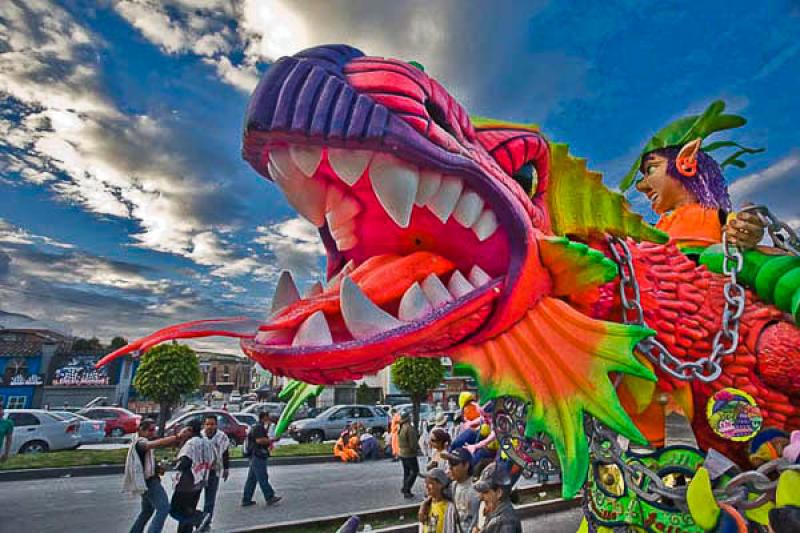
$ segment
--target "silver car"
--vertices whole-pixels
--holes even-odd
[[[77,420],[80,425],[79,429],[80,445],[103,443],[105,439],[105,421],[101,420],[93,420],[76,413],[65,411],[50,411],[50,413],[67,421]]]
[[[358,423],[363,425],[365,429],[372,429],[374,434],[379,435],[387,430],[389,423],[389,417],[383,410],[375,406],[363,405],[337,405],[327,409],[314,418],[301,419],[294,422],[289,426],[289,435],[298,442],[320,442],[337,439],[347,425]]]
[[[15,425],[12,440],[12,453],[36,453],[77,448],[80,444],[79,428],[80,424],[77,420],[65,421],[47,411],[30,409],[7,409],[6,414],[7,418],[13,421]]]

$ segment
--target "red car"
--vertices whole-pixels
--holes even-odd
[[[171,420],[166,424],[165,435],[171,435],[176,433],[186,425],[190,420],[198,420],[202,423],[203,419],[210,414],[216,416],[219,430],[223,431],[229,438],[232,444],[241,445],[244,441],[246,437],[248,426],[237,421],[229,412],[220,410],[203,410],[201,411],[193,411],[183,414],[176,418]]]
[[[133,413],[127,409],[116,407],[93,407],[78,412],[80,414],[91,419],[105,421],[105,428],[106,436],[120,437],[127,434],[134,433],[138,430],[138,426],[142,417]]]

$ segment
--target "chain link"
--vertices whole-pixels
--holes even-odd
[[[774,246],[783,250],[792,255],[800,255],[800,238],[792,228],[786,223],[777,218],[765,205],[753,205],[742,208],[740,212],[750,212],[758,215],[765,224]]]
[[[739,321],[744,311],[746,299],[745,289],[738,283],[737,276],[743,268],[743,257],[738,248],[728,242],[727,233],[723,231],[723,272],[729,277],[723,288],[723,296],[725,300],[720,327],[713,340],[711,355],[694,361],[683,361],[676,357],[657,339],[650,337],[641,340],[636,348],[665,373],[676,379],[683,381],[699,380],[708,383],[718,379],[722,371],[719,361],[722,357],[734,353],[739,345]],[[627,242],[611,235],[608,239],[611,255],[619,267],[620,279],[620,297],[623,310],[623,322],[627,324],[635,324],[647,327],[641,302],[641,292],[636,278],[631,251]]]

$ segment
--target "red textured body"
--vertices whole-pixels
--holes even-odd
[[[747,461],[747,444],[725,440],[712,431],[706,419],[706,403],[715,392],[726,387],[734,387],[749,393],[757,402],[764,417],[764,427],[787,429],[800,427],[800,332],[785,314],[773,306],[764,303],[748,290],[745,310],[739,325],[740,341],[735,353],[722,359],[722,375],[717,381],[708,384],[695,380],[692,384],[694,415],[691,422],[698,443],[702,449],[714,448],[743,464]],[[641,290],[641,300],[647,324],[657,331],[657,337],[676,357],[686,360],[695,360],[711,354],[713,339],[719,329],[724,306],[723,287],[727,279],[698,265],[674,246],[630,242],[636,274]],[[614,290],[603,290],[601,300],[596,307],[605,319],[618,321],[622,314],[616,285],[612,283]],[[671,391],[679,383],[659,370],[659,389]]]

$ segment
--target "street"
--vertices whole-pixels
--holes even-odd
[[[332,463],[328,464],[270,467],[270,478],[276,490],[285,499],[273,507],[265,507],[261,495],[257,492],[258,506],[242,509],[239,504],[247,470],[243,468],[232,469],[228,482],[221,485],[214,522],[214,530],[224,530],[244,526],[303,519],[378,509],[408,503],[400,493],[401,465],[388,461],[352,464]],[[0,484],[0,523],[3,531],[50,533],[69,531],[99,531],[111,533],[128,531],[139,509],[139,499],[120,492],[121,475],[52,479]],[[575,531],[579,519],[577,512],[567,512],[536,520],[537,530],[550,532]],[[425,488],[419,480],[414,489],[420,500]],[[170,518],[164,531],[174,532],[177,524]],[[171,495],[171,481],[165,479],[165,486]],[[538,529],[538,525],[547,523],[546,529]],[[524,480],[521,487],[529,483]]]

